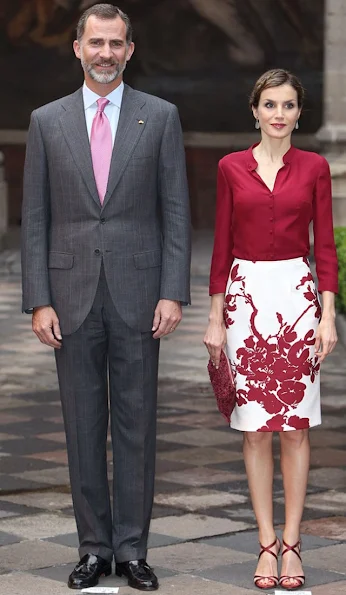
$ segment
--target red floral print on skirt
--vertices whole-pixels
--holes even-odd
[[[224,315],[227,332],[227,353],[231,362],[237,390],[236,406],[232,414],[231,427],[243,431],[282,431],[308,428],[321,424],[319,364],[314,351],[315,335],[321,314],[321,310],[314,281],[306,258],[296,258],[282,261],[259,261],[255,262],[235,259],[232,267],[225,297]]]

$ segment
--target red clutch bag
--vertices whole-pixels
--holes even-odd
[[[210,359],[208,363],[208,370],[210,379],[220,413],[224,416],[228,423],[230,423],[230,418],[236,403],[236,390],[230,364],[229,360],[224,351],[221,352],[220,363],[217,370]]]

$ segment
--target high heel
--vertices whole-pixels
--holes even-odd
[[[270,576],[254,575],[254,583],[256,587],[260,589],[265,590],[271,589],[279,585],[279,580],[277,576]],[[264,553],[268,553],[274,556],[275,559],[278,560],[278,556],[280,552],[281,546],[280,540],[276,537],[273,543],[268,546],[263,546],[260,542],[260,552],[258,557],[258,561]],[[276,554],[270,549],[278,545],[278,550]],[[266,581],[268,582],[266,584],[260,585],[260,581]]]
[[[286,576],[280,576],[279,583],[280,587],[286,590],[291,591],[297,590],[304,586],[305,582],[305,575]],[[282,556],[290,551],[294,552],[302,563],[302,559],[300,554],[301,548],[301,539],[293,546],[288,545],[283,539],[283,544],[284,548],[282,552]],[[297,584],[295,585],[289,583],[286,587],[283,583],[290,580],[294,580]]]

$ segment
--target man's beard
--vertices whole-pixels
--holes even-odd
[[[119,77],[124,71],[126,67],[127,62],[115,64],[113,61],[109,62],[102,62],[105,64],[114,66],[115,68],[113,72],[100,72],[96,71],[93,64],[88,64],[81,56],[81,63],[84,71],[88,73],[91,78],[96,82],[102,84],[107,84],[111,83]]]

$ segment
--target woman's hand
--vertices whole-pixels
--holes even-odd
[[[210,321],[208,325],[206,333],[203,341],[206,346],[210,356],[212,362],[217,369],[219,366],[221,352],[224,348],[226,344],[226,328],[224,322],[218,322]]]
[[[315,353],[318,358],[320,363],[324,360],[327,355],[332,352],[337,342],[337,334],[335,325],[335,321],[334,317],[323,318],[323,315],[321,321],[317,329],[316,335],[315,348]]]

